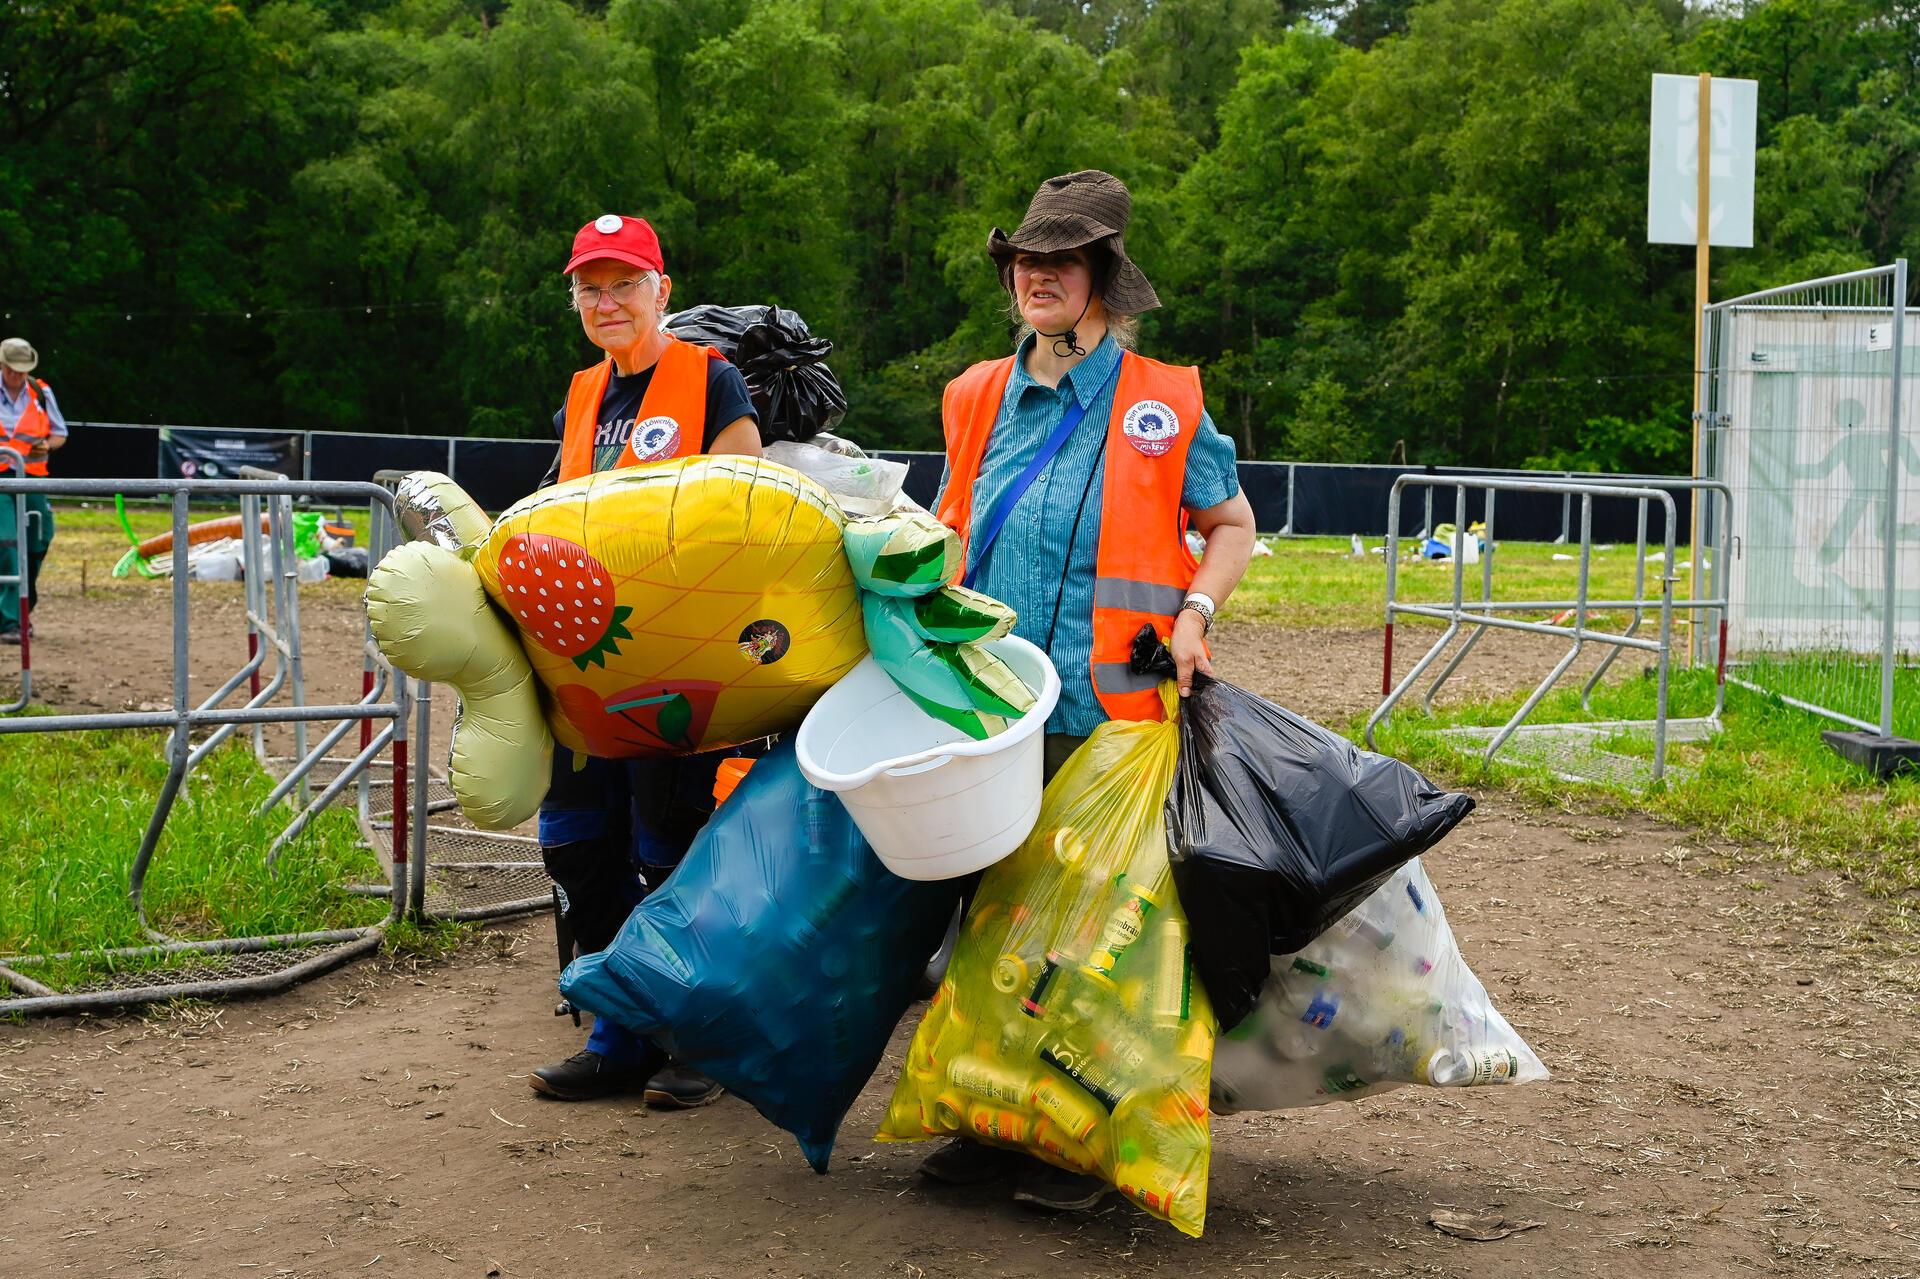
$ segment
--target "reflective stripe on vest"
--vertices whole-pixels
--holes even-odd
[[[637,410],[635,426],[615,466],[623,467],[703,453],[707,398],[707,362],[722,358],[717,350],[688,343],[668,335],[668,343],[654,367],[654,374]],[[559,479],[564,482],[593,472],[599,411],[614,368],[611,358],[574,375],[567,398]]]
[[[1145,623],[1167,638],[1198,565],[1184,545],[1186,518],[1181,502],[1187,456],[1204,407],[1197,369],[1167,365],[1124,351],[1108,428],[1094,597],[1091,672],[1094,691],[1104,710],[1114,719],[1159,720],[1166,715],[1153,676],[1134,675],[1127,666],[1133,638]],[[964,550],[971,534],[973,492],[1013,369],[1013,357],[975,365],[949,384],[942,401],[950,476],[937,516],[958,533]]]
[[[45,442],[52,434],[51,419],[40,397],[46,385],[38,379],[27,377],[25,387],[27,403],[20,417],[11,430],[0,429],[0,446],[16,454],[23,462],[25,473],[30,476],[47,477],[50,473],[46,459],[27,461],[29,451],[34,447]]]

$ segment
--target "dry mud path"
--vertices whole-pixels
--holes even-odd
[[[279,997],[163,1014],[0,1025],[0,1274],[170,1277],[307,1275],[905,1276],[913,1279],[1006,1276],[1920,1275],[1920,949],[1884,915],[1830,880],[1789,876],[1777,861],[1704,846],[1682,828],[1539,811],[1494,795],[1427,861],[1469,962],[1557,1076],[1541,1087],[1460,1091],[1414,1090],[1306,1111],[1217,1119],[1208,1230],[1195,1242],[1119,1203],[1077,1218],[1029,1215],[996,1190],[949,1191],[914,1175],[924,1147],[871,1144],[914,1015],[847,1121],[829,1177],[811,1174],[789,1139],[735,1099],[694,1113],[651,1113],[629,1100],[572,1106],[535,1099],[526,1072],[579,1046],[580,1033],[555,1018],[551,926],[544,918],[493,927],[447,962],[358,964]],[[115,707],[166,698],[166,617],[133,593],[48,608],[38,657],[51,703]],[[1220,673],[1334,723],[1372,705],[1378,683],[1377,635],[1225,627]],[[307,609],[315,684],[358,691],[351,591],[329,586]],[[1539,1226],[1485,1244],[1446,1237],[1427,1223],[1436,1207],[1495,1213]],[[1492,647],[1466,674],[1489,688],[1537,666],[1532,652]],[[197,596],[210,628],[238,604]]]

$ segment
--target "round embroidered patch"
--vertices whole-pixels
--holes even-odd
[[[1180,429],[1178,418],[1170,406],[1156,400],[1141,400],[1127,409],[1122,422],[1123,433],[1134,447],[1147,456],[1162,456],[1171,449]]]
[[[674,455],[680,443],[680,426],[672,417],[662,415],[643,420],[634,427],[630,443],[631,449],[637,459],[643,462],[660,460]]]

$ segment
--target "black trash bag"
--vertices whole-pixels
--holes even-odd
[[[1226,1031],[1251,1011],[1269,974],[1270,956],[1298,951],[1347,914],[1399,867],[1436,844],[1475,807],[1471,796],[1443,791],[1401,761],[1363,750],[1339,735],[1238,687],[1196,673],[1191,696],[1181,706],[1179,763],[1165,810],[1174,885],[1190,921],[1193,964]],[[1132,668],[1174,679],[1173,656],[1148,626],[1135,638]]]
[[[330,550],[323,553],[329,564],[329,575],[333,577],[366,578],[368,574],[368,552],[366,548],[348,547],[338,550]]]
[[[837,424],[844,416],[848,404],[836,377],[824,362],[832,350],[832,342],[814,337],[798,313],[771,305],[736,307],[702,304],[666,317],[665,329],[686,341],[715,348],[741,371],[758,415],[762,443],[786,440],[801,443]]]

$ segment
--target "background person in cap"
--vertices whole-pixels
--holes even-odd
[[[41,478],[49,474],[48,455],[67,444],[68,428],[48,383],[31,375],[38,363],[37,353],[25,339],[11,336],[0,343],[0,447],[12,452],[27,474]],[[39,601],[37,582],[54,533],[52,510],[46,494],[25,495],[28,511],[27,586],[29,624]],[[0,494],[0,538],[0,576],[19,574],[19,549],[11,539],[16,528],[15,494]],[[0,587],[0,643],[19,644],[22,633],[18,586]],[[6,473],[19,474],[18,466]]]
[[[970,584],[1015,607],[1016,633],[1047,650],[1063,681],[1060,699],[1046,726],[1047,777],[1105,719],[1160,719],[1164,713],[1152,680],[1126,671],[1132,638],[1145,623],[1169,638],[1184,696],[1195,670],[1212,674],[1204,640],[1216,608],[1238,584],[1248,565],[1255,534],[1254,513],[1239,488],[1233,446],[1205,412],[1197,369],[1162,364],[1133,353],[1138,314],[1160,305],[1151,285],[1126,253],[1124,238],[1132,201],[1123,182],[1093,169],[1048,179],[1011,237],[995,228],[987,245],[1022,327],[1013,356],[975,365],[949,384],[942,402],[948,470],[936,511],[965,541]],[[1056,1211],[1091,1208],[1108,1192],[1105,1184],[999,1148],[956,1139],[922,1163],[927,1176],[963,1185],[1014,1174],[1016,1200]],[[1182,536],[1188,523],[1207,541],[1204,560],[1196,564]]]
[[[572,302],[588,339],[607,356],[574,376],[565,405],[553,418],[561,447],[543,485],[603,470],[707,453],[760,454],[757,416],[741,373],[716,352],[675,338],[661,328],[672,286],[654,230],[643,219],[606,214],[579,230],[566,266]],[[712,811],[715,768],[730,751],[686,758],[615,761],[587,758],[577,770],[571,752],[556,743],[550,787],[538,820],[544,862],[565,896],[566,920],[583,954],[605,948],[650,886],[657,886],[679,861]],[[666,1060],[653,1044],[598,1018],[584,1051],[531,1073],[535,1091],[563,1100],[583,1100],[640,1089],[649,1104],[682,1109],[718,1100],[723,1090],[707,1076]]]

